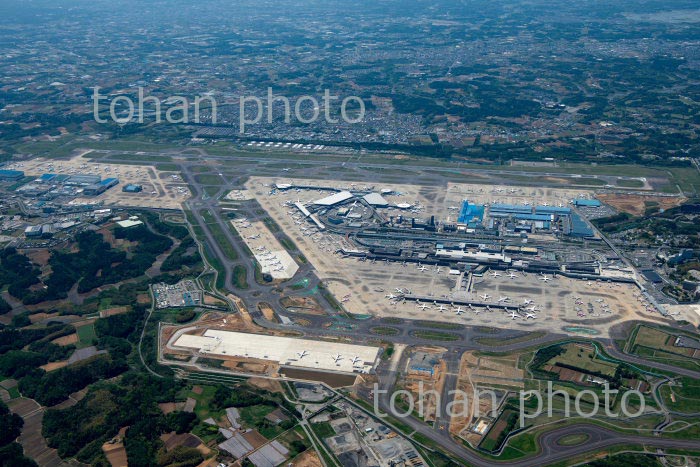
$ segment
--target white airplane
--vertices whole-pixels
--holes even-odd
[[[491,312],[493,310],[490,308],[491,307],[487,305],[486,308],[487,311]]]
[[[499,277],[502,275],[495,271],[492,271],[492,277]]]
[[[385,296],[385,297],[391,300],[395,299],[396,298],[398,297],[392,293],[389,294]]]
[[[480,296],[483,300],[487,300],[491,298],[492,297],[488,294],[485,294]]]
[[[472,308],[472,311],[477,315],[482,311],[478,308]]]
[[[305,356],[308,355],[308,352],[305,350],[301,352],[297,352],[299,359],[301,359]]]
[[[354,366],[356,366],[358,362],[361,362],[361,359],[359,357],[355,356],[352,360],[353,367]]]
[[[421,266],[417,268],[418,270],[422,272],[428,269],[424,266]]]
[[[542,275],[544,276],[539,279],[545,282],[549,281],[550,280],[552,279],[545,275]]]
[[[456,315],[458,315],[458,316],[464,313],[465,310],[461,307],[457,307],[457,309],[455,311]]]
[[[338,362],[342,360],[342,356],[339,354],[337,355],[333,357],[332,357],[335,363],[338,364]]]
[[[511,299],[507,296],[500,296],[498,300],[499,304],[501,302],[506,302],[510,300]]]
[[[425,304],[416,305],[421,309],[421,310],[430,309],[431,307]]]
[[[512,312],[511,312],[510,316],[512,320],[514,320],[521,317],[519,316],[521,315],[516,314],[518,313],[514,311]]]
[[[538,317],[533,313],[526,313],[525,319],[531,319],[529,318],[535,319]]]
[[[257,235],[252,235],[247,237],[247,238],[252,240],[260,238],[260,234],[255,234]]]
[[[509,278],[513,279],[517,277],[517,275],[515,273],[511,272],[510,272],[508,276]]]
[[[530,312],[534,312],[538,311],[537,306],[531,306],[525,309]]]
[[[440,267],[437,267],[436,272],[438,274],[440,273],[441,269]]]
[[[526,306],[527,306],[533,303],[533,301],[528,299],[526,299],[523,301],[523,305]]]
[[[437,309],[439,312],[443,312],[443,311],[447,310],[447,308],[441,304]]]
[[[400,288],[396,288],[394,289],[398,292],[396,293],[404,293],[404,290]]]

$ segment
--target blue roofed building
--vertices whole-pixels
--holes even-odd
[[[599,200],[595,199],[575,199],[574,201],[574,205],[578,207],[600,207],[602,203]]]
[[[460,213],[458,219],[458,224],[465,224],[471,227],[475,227],[483,221],[484,213],[485,209],[484,205],[471,204],[468,200],[464,200],[461,207]]]
[[[499,214],[532,214],[532,207],[524,205],[517,205],[498,203],[494,203],[490,205],[489,212]]]
[[[586,238],[594,236],[594,233],[590,226],[576,213],[572,213],[570,217],[570,226],[568,234],[575,237]]]
[[[546,206],[540,205],[541,206],[536,206],[535,211],[536,214],[551,215],[568,215],[572,213],[571,208],[565,207],[550,206]]]
[[[118,184],[119,180],[116,178],[107,178],[98,183],[98,185],[105,187],[105,189],[108,189]]]
[[[5,180],[16,181],[20,180],[24,177],[24,173],[23,171],[13,170],[0,170],[0,180]]]
[[[46,173],[40,176],[38,181],[42,183],[49,183],[53,181],[57,176],[56,174]]]

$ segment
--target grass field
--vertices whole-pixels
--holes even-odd
[[[391,327],[383,326],[378,326],[371,328],[371,332],[378,335],[391,336],[397,335],[399,334],[399,330],[395,328]]]
[[[224,181],[221,176],[213,174],[195,174],[195,180],[199,183],[203,185],[212,185],[216,186],[223,185]]]
[[[630,344],[631,353],[652,360],[695,370],[700,369],[700,359],[693,357],[694,352],[692,348],[678,347],[674,345],[677,335],[666,332],[662,330],[642,325],[640,325],[634,334]]]
[[[454,323],[439,322],[433,321],[418,320],[413,323],[417,326],[435,329],[451,330],[455,330],[464,329],[464,326],[460,324]]]
[[[505,340],[501,338],[491,337],[477,337],[473,339],[476,342],[483,345],[486,345],[495,347],[521,343],[526,342],[544,337],[547,333],[543,331],[537,331],[520,336],[512,338]]]
[[[330,423],[326,422],[321,422],[317,423],[314,423],[311,425],[315,434],[320,438],[323,439],[334,436],[336,434]]]
[[[208,226],[214,238],[221,249],[229,259],[234,261],[238,259],[238,255],[232,244],[229,241],[225,233],[213,216],[208,210],[204,210],[200,212]]]
[[[87,347],[93,345],[93,341],[97,339],[96,333],[94,327],[92,323],[76,328],[76,332],[78,336],[78,342],[76,345],[77,348],[82,348]]]
[[[571,343],[563,346],[565,352],[549,361],[550,364],[554,364],[559,363],[584,370],[588,372],[597,372],[609,376],[613,376],[617,368],[616,364],[605,362],[595,358],[594,350],[592,348]]]
[[[619,179],[616,181],[616,185],[620,187],[631,188],[641,188],[645,185],[644,184],[641,180],[635,179]]]
[[[696,413],[700,412],[700,381],[685,377],[680,377],[678,385],[671,386],[665,385],[661,387],[660,392],[667,407],[671,410],[687,413]]]
[[[247,272],[245,267],[241,265],[236,265],[233,270],[233,284],[235,288],[242,289],[246,289],[249,287],[247,282],[246,277]]]
[[[456,341],[462,339],[458,334],[446,332],[423,330],[414,330],[416,331],[411,331],[411,335],[418,338],[437,341]]]
[[[195,399],[197,402],[194,411],[200,420],[204,420],[207,418],[212,417],[216,418],[224,412],[222,411],[213,411],[210,407],[210,403],[216,390],[215,386],[199,386],[202,390],[201,394],[197,394],[193,391],[189,391],[186,396],[186,397]]]

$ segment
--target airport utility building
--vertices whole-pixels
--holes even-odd
[[[283,366],[304,368],[327,371],[349,373],[371,373],[379,359],[380,347],[374,347],[331,342],[234,332],[209,329],[202,335],[183,334],[175,341],[174,346],[195,349],[202,354],[206,354],[273,361]]]

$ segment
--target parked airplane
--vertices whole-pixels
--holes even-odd
[[[552,279],[545,275],[542,275],[544,276],[539,279],[545,282],[549,281],[550,280]]]
[[[510,316],[512,320],[514,320],[521,317],[519,316],[521,315],[516,314],[518,313],[514,311],[512,312],[511,312]]]
[[[499,304],[501,302],[506,302],[510,300],[511,299],[507,296],[500,296],[498,300]]]
[[[447,310],[447,308],[445,306],[441,305],[436,309],[440,312],[444,312],[443,311]]]
[[[502,275],[495,271],[492,271],[492,277],[499,277]]]
[[[472,308],[472,311],[476,314],[478,315],[481,311],[479,308]]]
[[[339,354],[337,355],[333,357],[332,357],[335,363],[338,364],[338,362],[342,360],[342,356]]]
[[[416,305],[421,309],[421,310],[430,309],[431,307],[425,304]]]
[[[355,366],[360,362],[362,361],[359,357],[355,356],[352,360],[352,365]]]
[[[455,311],[456,315],[458,315],[458,316],[464,313],[464,309],[463,311],[462,307],[457,307],[457,309]]]
[[[487,300],[491,298],[492,297],[488,294],[485,294],[480,296],[483,300]]]
[[[517,275],[515,273],[511,272],[510,272],[508,276],[509,278],[513,279],[517,277]]]
[[[396,298],[398,297],[392,293],[389,294],[385,296],[385,297],[391,300],[395,299]]]
[[[418,270],[422,272],[428,269],[428,268],[425,267],[425,266],[421,266],[417,268]]]
[[[308,353],[306,350],[301,351],[303,352],[297,352],[299,359],[301,359],[305,356],[309,354]]]
[[[535,319],[538,317],[533,313],[526,313],[526,314],[525,318],[528,319],[533,318],[531,319]]]

